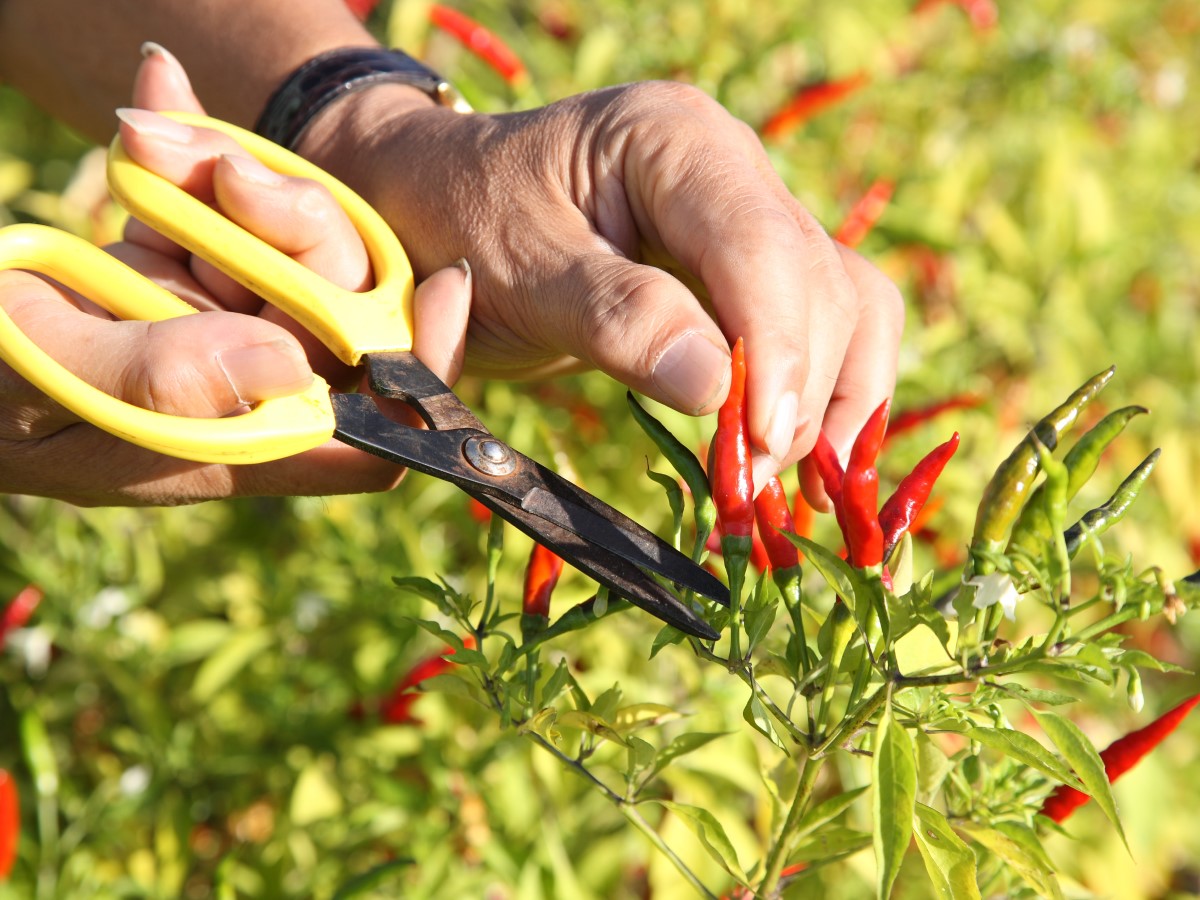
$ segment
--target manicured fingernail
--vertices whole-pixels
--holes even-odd
[[[280,339],[263,343],[228,349],[218,352],[216,359],[228,382],[240,402],[247,404],[300,392],[312,383],[313,375],[303,352],[292,342]]]
[[[681,337],[664,352],[655,365],[651,375],[652,381],[680,411],[695,413],[709,405],[719,394],[727,379],[730,365],[728,351],[715,345],[699,333],[691,332]]]
[[[192,127],[147,110],[128,108],[117,108],[116,113],[119,120],[140,134],[184,144],[190,143],[195,135]]]
[[[468,291],[471,291],[473,277],[471,267],[467,259],[464,257],[455,261],[454,266],[463,272],[464,279],[464,283]]]
[[[229,164],[240,178],[251,183],[268,186],[278,186],[284,184],[287,180],[286,176],[272,170],[253,157],[227,154],[222,156],[222,160]]]
[[[754,497],[758,494],[771,478],[779,474],[781,469],[779,460],[775,459],[772,455],[758,451],[753,451],[751,456]]]
[[[797,419],[799,407],[799,397],[794,391],[786,391],[777,401],[771,415],[769,427],[765,437],[766,449],[772,457],[782,463],[790,452],[797,430]]]
[[[140,48],[141,55],[146,59],[157,57],[166,63],[171,78],[176,82],[176,86],[182,88],[191,94],[192,88],[185,69],[177,58],[163,46],[153,41],[145,41]]]

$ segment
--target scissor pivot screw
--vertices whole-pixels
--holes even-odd
[[[477,470],[490,475],[500,476],[510,474],[514,471],[516,466],[514,458],[505,445],[493,438],[471,437],[464,443],[464,454],[468,462]]]

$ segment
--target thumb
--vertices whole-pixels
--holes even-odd
[[[0,299],[15,324],[64,367],[92,385],[128,403],[162,413],[203,418],[226,416],[253,402],[296,393],[312,383],[312,372],[297,340],[282,328],[254,317],[228,312],[206,312],[156,322],[114,321],[79,311],[46,283],[24,275],[17,284],[10,278]],[[78,420],[76,416],[44,400],[42,411],[26,420],[37,422],[35,437],[42,437]]]
[[[578,298],[576,303],[550,306],[569,313],[581,309],[585,312],[572,323],[562,323],[561,333],[573,344],[564,350],[588,362],[641,393],[682,412],[698,416],[717,410],[729,389],[730,348],[722,332],[692,292],[668,272],[652,266],[635,264],[616,254],[591,254],[569,273],[565,296]]]

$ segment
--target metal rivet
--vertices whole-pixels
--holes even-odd
[[[494,438],[473,437],[464,442],[463,451],[466,460],[477,470],[486,474],[500,476],[511,474],[515,470],[516,462],[506,446]]]

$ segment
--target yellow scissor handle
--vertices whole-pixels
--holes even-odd
[[[287,457],[322,444],[331,437],[335,423],[327,384],[319,377],[302,393],[260,403],[245,415],[212,419],[189,418],[150,411],[121,401],[75,376],[29,339],[0,307],[0,356],[18,373],[52,399],[89,422],[125,440],[170,456],[206,463],[256,463]],[[158,321],[198,311],[89,242],[61,231],[41,225],[19,224],[0,229],[0,269],[30,270],[53,278],[124,319]]]
[[[108,162],[108,181],[115,198],[134,215],[221,270],[298,321],[346,364],[357,365],[365,353],[408,350],[412,347],[413,274],[407,256],[391,228],[362,198],[323,170],[270,141],[228,123],[194,114],[166,113],[171,118],[192,126],[222,131],[272,170],[318,181],[329,190],[348,215],[364,241],[372,265],[376,285],[371,291],[358,293],[339,288],[248,232],[162,177],[130,160],[118,136],[111,145]]]

